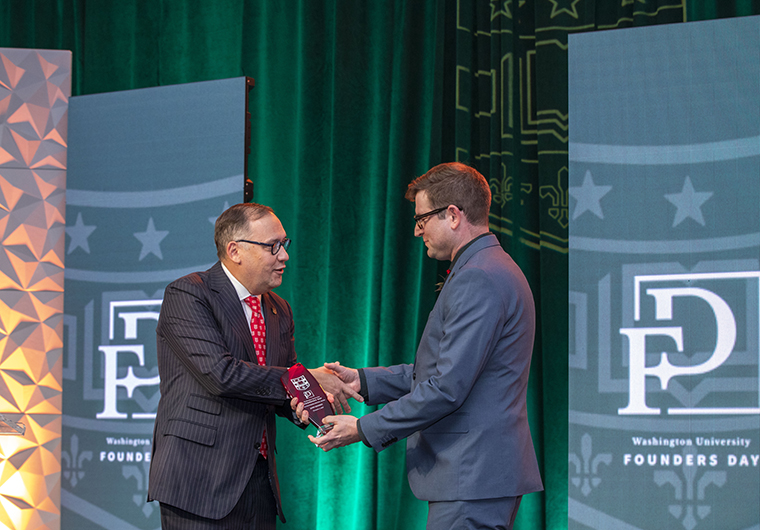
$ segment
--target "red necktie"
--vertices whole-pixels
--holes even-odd
[[[252,296],[243,299],[251,309],[252,313],[250,325],[252,337],[257,359],[259,365],[266,366],[266,339],[265,322],[260,309],[260,303],[259,298]],[[264,430],[260,449],[260,453],[263,458],[267,459],[267,453],[266,430]]]

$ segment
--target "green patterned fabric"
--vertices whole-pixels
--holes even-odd
[[[248,162],[256,201],[273,206],[294,242],[284,284],[278,291],[295,309],[298,358],[309,367],[337,359],[350,367],[410,362],[435,297],[435,284],[447,266],[427,259],[422,242],[413,238],[413,205],[402,199],[407,183],[438,162],[459,160],[476,166],[492,184],[491,229],[526,273],[536,297],[539,323],[529,391],[529,414],[547,492],[524,498],[516,529],[567,528],[567,312],[568,191],[567,41],[570,33],[659,24],[760,12],[758,0],[713,1],[681,0],[380,0],[372,1],[300,0],[222,1],[147,0],[86,2],[82,0],[0,0],[0,46],[73,50],[72,94],[78,95],[241,76],[255,77],[256,87],[251,94],[252,152]],[[413,529],[423,528],[428,506],[413,497],[406,482],[403,443],[377,454],[360,444],[325,454],[318,453],[299,430],[281,426],[277,447],[288,528]],[[358,404],[353,411],[362,415],[369,409]]]
[[[568,154],[567,44],[569,33],[652,24],[684,21],[684,2],[647,1],[597,2],[578,0],[512,0],[493,2],[462,0],[449,3],[446,30],[447,49],[444,90],[450,90],[443,120],[454,128],[446,154],[476,166],[490,181],[492,190],[491,229],[526,273],[538,303],[539,324],[531,377],[529,415],[547,492],[523,498],[516,528],[567,528],[567,368],[568,314],[567,310],[568,196],[567,188]]]

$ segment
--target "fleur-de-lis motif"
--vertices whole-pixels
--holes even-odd
[[[552,204],[548,210],[548,214],[560,224],[563,228],[568,228],[569,220],[568,206],[569,208],[568,191],[562,183],[563,179],[567,181],[567,168],[564,167],[558,172],[556,185],[547,185],[539,187],[539,195],[541,199],[547,198],[551,199]]]
[[[122,468],[122,474],[125,479],[135,479],[137,492],[133,496],[133,501],[142,511],[146,518],[150,517],[154,509],[153,505],[147,502],[147,497],[149,469],[149,463],[146,462],[141,465],[124,465]]]
[[[592,458],[592,438],[587,432],[581,438],[581,456],[584,462],[574,453],[569,453],[568,459],[569,463],[575,465],[575,472],[577,476],[571,477],[571,482],[574,486],[578,487],[584,496],[588,496],[594,488],[598,487],[602,483],[602,478],[597,476],[598,468],[601,463],[608,465],[612,464],[612,455],[609,453],[601,453]]]
[[[64,479],[69,480],[72,487],[75,487],[80,480],[85,476],[85,472],[83,468],[84,461],[91,461],[93,456],[92,451],[84,451],[79,454],[79,442],[78,437],[75,433],[70,440],[70,451],[61,451],[61,459],[62,463],[66,469],[62,472]]]
[[[683,451],[684,458],[682,467],[683,479],[674,470],[659,470],[654,472],[654,481],[659,487],[669,483],[673,488],[675,500],[683,502],[676,504],[668,505],[668,510],[673,517],[680,520],[685,530],[693,530],[711,511],[711,506],[698,501],[705,501],[705,491],[708,486],[713,485],[721,487],[726,483],[726,471],[707,470],[702,473],[700,479],[696,479],[699,470],[698,466],[687,465],[688,455],[694,455],[690,458],[695,458],[697,452],[694,447],[685,447]]]
[[[512,200],[513,196],[512,191],[513,177],[504,175],[500,180],[496,178],[490,178],[489,183],[492,193],[492,202],[501,206],[503,206],[508,202]]]

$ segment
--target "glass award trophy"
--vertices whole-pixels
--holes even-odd
[[[317,381],[305,367],[299,363],[295,363],[281,378],[281,380],[291,398],[297,397],[309,414],[309,422],[316,426],[318,430],[317,437],[324,435],[331,430],[332,424],[323,425],[322,420],[327,416],[333,414],[332,408],[323,390]]]

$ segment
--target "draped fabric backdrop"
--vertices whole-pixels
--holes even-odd
[[[435,299],[435,284],[446,267],[426,258],[422,242],[413,238],[413,205],[402,199],[407,183],[435,164],[456,159],[474,165],[488,178],[493,190],[492,229],[526,273],[536,297],[539,323],[530,384],[529,414],[547,492],[525,497],[516,526],[520,529],[567,528],[567,223],[567,37],[569,33],[760,13],[759,0],[413,0],[299,0],[222,1],[152,0],[112,1],[59,0],[0,0],[0,46],[73,50],[73,95],[78,95],[241,76],[256,78],[252,99],[252,153],[248,161],[256,201],[273,206],[294,242],[284,284],[278,291],[294,306],[298,356],[308,367],[337,359],[350,367],[412,362],[418,338]],[[318,453],[299,430],[282,425],[278,438],[283,495],[290,528],[410,529],[423,527],[427,506],[412,496],[405,478],[404,443],[377,454],[360,444],[326,454]],[[369,408],[357,404],[353,412],[363,415]]]

